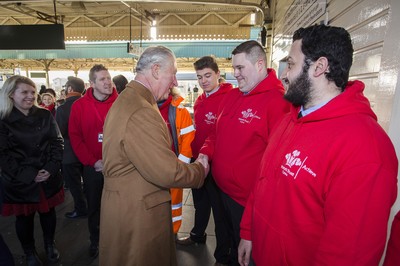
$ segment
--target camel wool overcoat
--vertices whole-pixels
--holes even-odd
[[[187,164],[180,161],[171,149],[172,142],[168,129],[159,111],[155,100],[151,92],[139,82],[131,81],[115,102],[109,112],[105,121],[103,142],[104,184],[101,206],[100,237],[100,265],[105,266],[115,265],[160,266],[176,265],[175,239],[172,229],[171,208],[169,188],[184,187],[198,188],[202,186],[205,174],[203,166],[199,163]]]

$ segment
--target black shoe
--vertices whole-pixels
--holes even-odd
[[[51,264],[57,263],[59,261],[60,255],[59,251],[55,248],[55,246],[54,241],[50,241],[52,242],[45,243],[45,249],[48,261]]]
[[[75,211],[65,213],[65,217],[70,219],[83,218],[84,218],[88,215],[85,213],[78,213],[78,212],[74,210]]]
[[[98,256],[99,252],[98,244],[92,243],[89,248],[89,256],[92,258],[96,258]]]
[[[26,262],[28,266],[43,266],[43,264],[38,255],[34,247],[33,249],[26,249],[24,250],[26,255]]]

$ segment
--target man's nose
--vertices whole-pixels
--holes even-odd
[[[281,80],[287,80],[287,67],[286,67],[281,74],[280,77]]]

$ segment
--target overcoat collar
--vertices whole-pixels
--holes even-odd
[[[155,100],[153,95],[150,90],[141,83],[135,80],[131,82],[133,82],[136,84],[133,86],[137,91],[138,93],[144,97],[146,101],[153,105],[157,105],[156,101]]]

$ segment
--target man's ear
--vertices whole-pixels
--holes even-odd
[[[320,57],[319,59],[315,61],[313,65],[310,67],[314,69],[313,74],[316,77],[323,75],[326,73],[329,73],[329,63],[327,58],[325,57]]]
[[[160,65],[158,64],[153,64],[151,68],[152,74],[155,79],[158,79],[160,71]]]
[[[266,61],[265,63],[263,59],[258,59],[256,63],[256,65],[259,71],[262,69],[264,69],[266,65]]]

